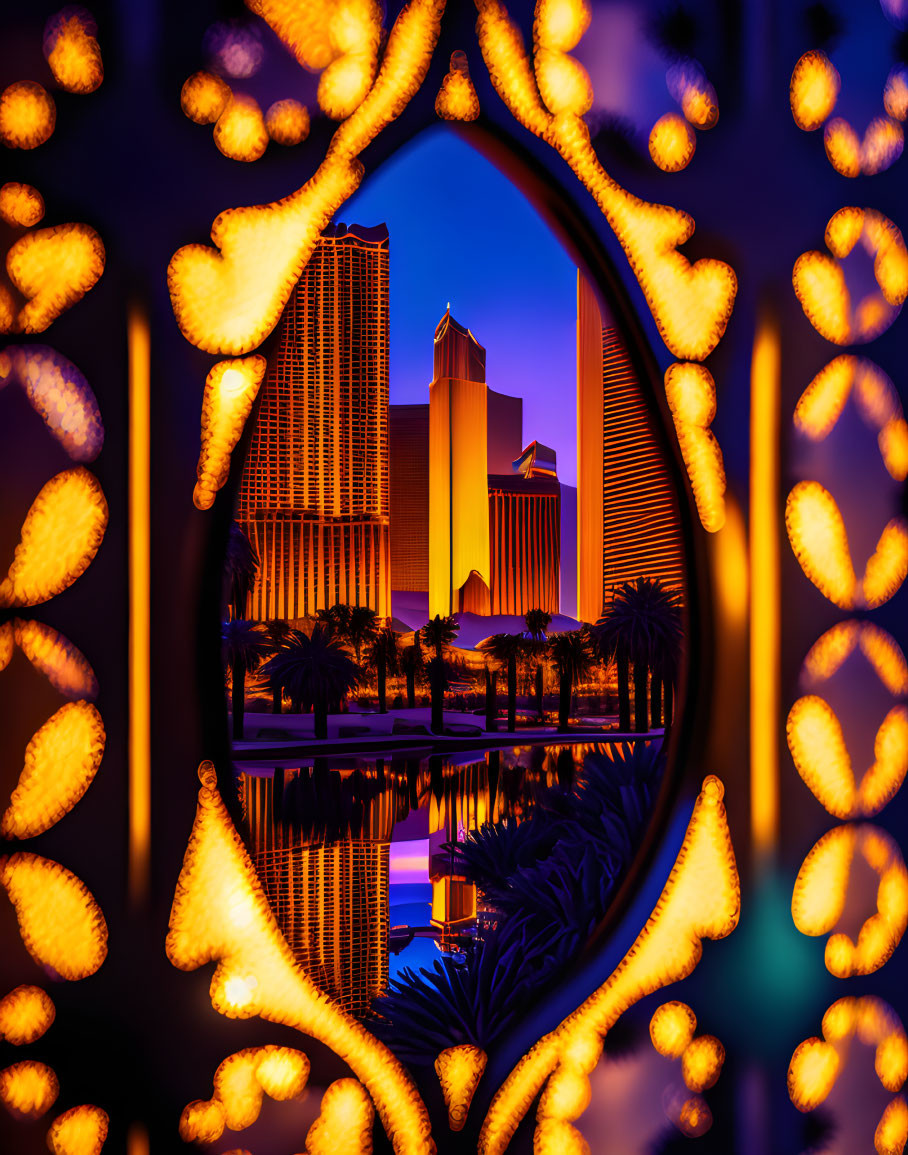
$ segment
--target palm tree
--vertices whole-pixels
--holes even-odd
[[[278,652],[282,645],[293,632],[293,628],[288,621],[281,619],[270,619],[264,623],[264,632],[269,641],[273,653]],[[276,684],[272,689],[272,714],[280,714],[282,710],[282,688]]]
[[[458,635],[460,627],[455,618],[451,616],[446,617],[436,614],[419,632],[422,640],[425,644],[434,647],[436,657],[440,659],[443,657],[443,648],[450,645]]]
[[[412,710],[415,706],[415,692],[417,672],[422,669],[424,664],[422,651],[419,641],[419,632],[414,634],[413,645],[403,648],[400,653],[399,662],[406,676],[407,692],[407,707]]]
[[[223,572],[223,597],[232,618],[245,618],[246,604],[253,587],[259,566],[259,559],[248,538],[236,521],[232,521],[230,526]]]
[[[671,727],[673,714],[674,683],[680,658],[680,646],[669,646],[654,656],[653,663],[652,695],[653,725],[658,725],[660,720],[657,711],[657,705],[661,707],[661,721],[667,731]]]
[[[245,682],[247,672],[255,671],[269,650],[268,640],[257,624],[245,619],[234,618],[222,624],[222,649],[225,661],[231,670],[232,692],[233,738],[240,741],[243,737],[245,702]]]
[[[431,699],[431,720],[430,727],[433,733],[442,733],[444,728],[443,710],[444,704],[444,693],[448,686],[447,668],[444,659],[434,655],[427,663],[427,671],[429,679]]]
[[[312,703],[315,715],[314,728],[316,738],[327,738],[327,718],[329,706],[338,704],[361,680],[361,671],[335,638],[328,632],[323,624],[317,624],[309,636],[295,629],[280,650],[267,662],[261,673],[273,684],[278,683],[298,710],[303,702]]]
[[[611,619],[606,615],[591,628],[591,637],[599,652],[600,658],[607,663],[614,660],[616,664],[619,715],[618,720],[618,731],[627,734],[630,730],[629,653],[626,639],[622,630],[620,621]]]
[[[526,651],[526,640],[522,635],[516,634],[499,633],[491,636],[479,644],[478,649],[496,664],[507,668],[507,682],[508,704],[507,728],[509,732],[514,732],[516,728],[517,661]]]
[[[546,632],[552,620],[552,615],[541,609],[531,609],[525,615],[525,620],[528,634],[535,640],[542,641],[546,640]]]
[[[549,651],[559,677],[559,730],[567,730],[573,689],[574,685],[589,673],[593,663],[589,639],[583,630],[575,630],[557,634],[550,638],[548,643]]]
[[[316,615],[318,621],[325,629],[329,635],[338,637],[342,640],[346,640],[350,620],[351,606],[345,604],[337,603],[327,608],[319,609]]]
[[[361,665],[361,655],[363,646],[373,641],[380,629],[376,611],[368,607],[356,605],[349,607],[349,616],[346,628],[345,639],[353,647],[356,663]]]
[[[552,620],[552,615],[541,609],[531,609],[525,615],[525,620],[530,641],[536,643],[538,653],[541,660],[545,652],[546,631]],[[540,721],[544,720],[543,677],[543,662],[539,660],[536,665],[535,678],[535,690],[537,706],[537,711]]]
[[[660,672],[654,676],[663,677],[665,669],[673,667],[681,650],[681,594],[666,588],[659,578],[639,578],[634,582],[625,582],[614,591],[611,607],[594,628],[604,649],[615,654],[618,666],[619,690],[619,729],[629,728],[628,675],[628,661],[634,665],[634,728],[638,733],[648,730],[647,677],[650,669]]]
[[[395,673],[399,669],[400,647],[398,636],[390,627],[385,626],[374,635],[368,651],[369,662],[376,668],[378,691],[379,713],[387,713],[387,697],[386,684],[388,672]]]
[[[487,665],[485,673],[486,681],[486,731],[497,731],[497,669]]]
[[[447,683],[443,654],[444,647],[451,644],[459,632],[459,625],[453,617],[446,617],[436,614],[420,631],[421,638],[428,645],[435,648],[435,657],[429,661],[427,668],[429,675],[431,699],[431,728],[434,733],[441,733],[443,729],[443,707],[444,693]]]

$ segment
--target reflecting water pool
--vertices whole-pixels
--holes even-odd
[[[313,758],[296,765],[237,763],[250,850],[266,894],[289,945],[308,974],[352,1014],[365,1019],[406,1061],[431,1063],[443,1047],[469,1041],[485,1048],[578,956],[606,909],[633,857],[649,819],[663,769],[661,741],[639,741],[631,745],[609,742],[519,746],[440,755],[408,751],[399,755]]]

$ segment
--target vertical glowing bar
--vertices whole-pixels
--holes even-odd
[[[751,617],[750,622],[750,676],[751,832],[755,861],[765,862],[777,846],[779,819],[778,744],[779,707],[780,593],[778,514],[779,467],[778,454],[780,391],[780,343],[777,320],[765,311],[758,318],[751,365],[750,562]]]
[[[127,1155],[149,1155],[150,1149],[148,1132],[142,1124],[138,1123],[133,1123],[129,1129],[127,1139]]]
[[[129,394],[129,575],[130,600],[129,623],[129,852],[128,884],[130,901],[134,908],[142,907],[148,897],[150,845],[150,344],[147,318],[141,306],[133,302],[128,319]]]

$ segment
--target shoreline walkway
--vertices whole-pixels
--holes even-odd
[[[506,730],[486,731],[478,724],[484,717],[445,710],[443,723],[454,731],[447,734],[392,732],[395,719],[429,728],[430,708],[419,708],[414,710],[396,710],[383,714],[351,713],[329,716],[329,737],[316,740],[313,734],[314,719],[311,714],[245,714],[245,733],[256,733],[256,739],[233,740],[233,758],[236,763],[315,757],[327,754],[345,755],[427,751],[439,753],[530,745],[563,745],[584,742],[618,743],[662,739],[665,731],[660,728],[641,733],[606,730],[599,724],[574,723],[568,731],[559,731],[555,725],[536,725],[510,732]],[[341,734],[339,730],[369,725],[369,733]],[[284,731],[279,736],[268,731]]]

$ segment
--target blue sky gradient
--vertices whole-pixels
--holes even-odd
[[[566,484],[576,485],[576,266],[519,189],[487,160],[448,129],[441,127],[421,135],[373,174],[367,174],[361,189],[344,207],[337,219],[369,226],[386,222],[390,237],[390,403],[426,402],[432,374],[434,329],[450,300],[453,317],[470,328],[487,352],[487,382],[492,389],[524,397],[524,443],[536,439],[557,449],[559,478]]]

